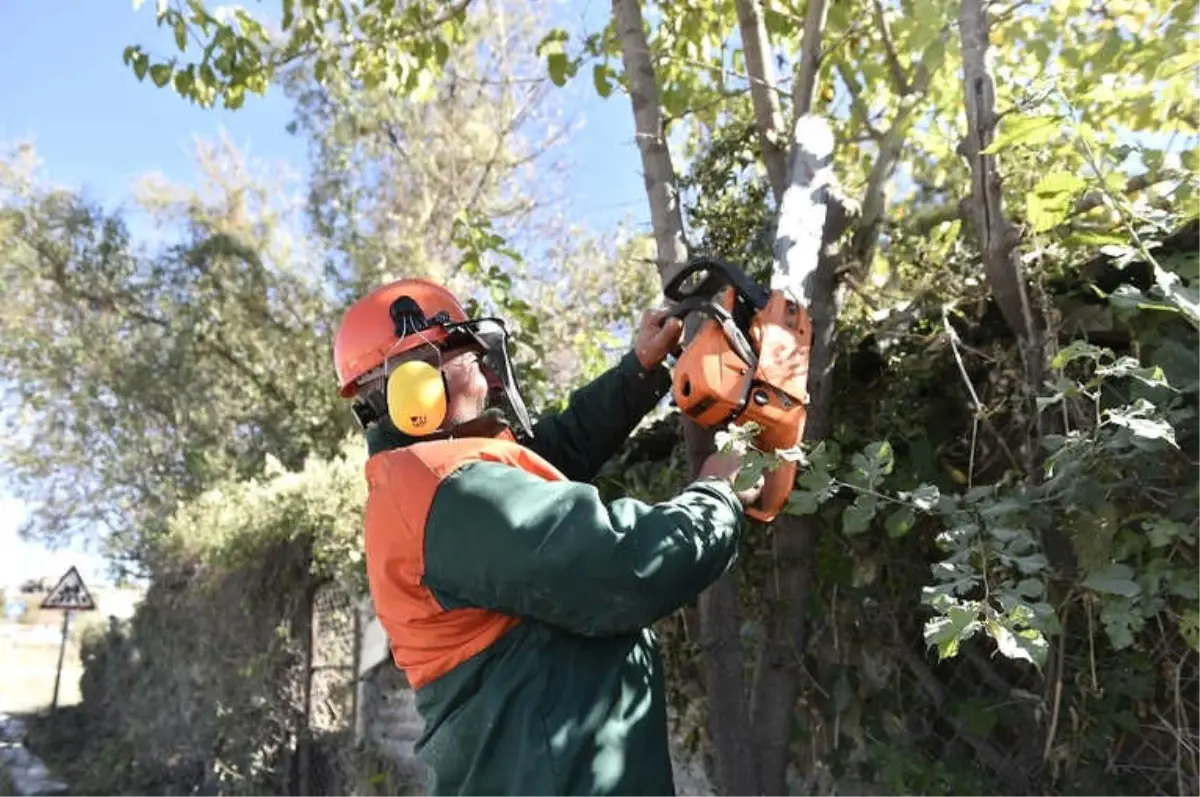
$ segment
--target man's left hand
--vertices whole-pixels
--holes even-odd
[[[642,317],[634,346],[635,355],[645,370],[650,370],[660,365],[669,353],[677,348],[683,331],[683,322],[678,318],[667,318],[668,310],[664,309],[646,310]]]

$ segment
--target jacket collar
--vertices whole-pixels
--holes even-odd
[[[479,417],[442,432],[419,438],[409,436],[404,434],[387,420],[373,425],[365,433],[369,457],[386,451],[403,448],[418,443],[436,440],[474,437],[515,439],[509,424],[498,411],[488,411]]]

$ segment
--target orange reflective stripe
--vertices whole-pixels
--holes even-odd
[[[490,646],[520,622],[519,618],[473,608],[445,611],[425,584],[424,541],[428,517],[438,485],[453,471],[471,461],[490,461],[511,465],[551,481],[565,480],[564,476],[540,456],[510,440],[479,438],[431,441],[375,455],[366,464],[368,495],[365,514],[365,547],[368,580],[377,615],[389,639],[394,661],[405,673],[413,689],[420,688]]]

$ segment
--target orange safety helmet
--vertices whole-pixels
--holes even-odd
[[[468,322],[468,316],[457,298],[443,286],[425,279],[409,278],[398,280],[379,288],[353,304],[345,314],[334,339],[334,358],[341,396],[348,399],[356,394],[358,379],[383,365],[387,358],[396,356],[420,346],[445,340],[448,334],[444,325]]]

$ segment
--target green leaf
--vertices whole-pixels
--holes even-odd
[[[1016,144],[1022,144],[1031,146],[1043,143],[1056,137],[1060,131],[1060,117],[1053,115],[1044,115],[1040,116],[1008,116],[1001,124],[1001,131],[981,154],[995,154]]]
[[[935,485],[927,484],[922,484],[914,490],[909,498],[917,509],[926,512],[932,511],[938,505],[940,497],[940,491]]]
[[[1048,567],[1049,563],[1046,557],[1040,553],[1036,553],[1026,556],[1012,557],[1013,562],[1022,574],[1031,575],[1041,574]]]
[[[166,85],[172,76],[172,67],[168,64],[157,64],[149,68],[150,76],[155,85],[160,88]]]
[[[924,630],[924,639],[927,645],[938,647],[939,659],[952,658],[957,655],[961,642],[973,635],[981,626],[978,620],[978,614],[975,610],[956,605],[950,605],[946,615],[932,618],[926,624]]]
[[[134,56],[132,65],[135,75],[139,81],[143,80],[147,72],[149,64],[148,56],[139,52]]]
[[[1022,659],[1030,662],[1040,669],[1045,663],[1048,651],[1048,644],[1041,632],[1032,628],[1014,630],[997,621],[992,621],[987,624],[987,632],[996,642],[1000,653],[1010,659]]]
[[[1161,440],[1178,449],[1173,428],[1169,422],[1160,418],[1146,417],[1156,409],[1146,399],[1138,399],[1133,405],[1105,412],[1105,423],[1114,425],[1128,429],[1135,437],[1150,441]]]
[[[803,516],[815,514],[820,508],[822,501],[820,494],[812,491],[796,489],[791,492],[783,509],[784,514]]]
[[[1014,588],[1017,593],[1027,598],[1038,598],[1042,596],[1044,591],[1044,584],[1041,579],[1031,578],[1027,578],[1021,580]]]
[[[802,472],[797,479],[798,485],[820,496],[822,502],[833,496],[838,490],[831,474],[824,470],[814,469]]]
[[[1120,378],[1129,377],[1151,387],[1169,387],[1161,368],[1157,366],[1143,367],[1137,359],[1129,356],[1122,356],[1111,364],[1099,366],[1096,371],[1097,376],[1108,378]]]
[[[244,89],[242,85],[235,84],[230,86],[226,92],[224,99],[224,107],[228,109],[235,110],[241,107],[244,101]]]
[[[906,535],[913,527],[915,523],[915,513],[912,507],[905,505],[890,513],[885,523],[889,538],[898,538]]]
[[[1101,608],[1100,618],[1110,642],[1116,650],[1121,650],[1130,647],[1134,644],[1136,634],[1144,625],[1144,619],[1134,611],[1130,600],[1116,599],[1105,602]]]
[[[599,96],[603,98],[609,97],[612,92],[612,85],[610,73],[606,64],[596,64],[593,68],[593,78],[594,86]]]
[[[1189,646],[1196,652],[1200,652],[1200,613],[1195,609],[1189,609],[1182,612],[1179,621],[1179,632]]]
[[[552,82],[558,87],[564,86],[567,80],[570,63],[567,54],[560,52],[550,53],[547,57],[547,68]]]
[[[566,53],[565,44],[569,38],[569,34],[564,28],[554,28],[545,34],[535,49],[535,54],[539,57],[552,53]]]
[[[1051,368],[1060,370],[1067,364],[1078,359],[1088,359],[1096,361],[1109,350],[1080,340],[1074,340],[1058,352],[1049,364]]]
[[[878,500],[874,495],[866,494],[859,494],[854,502],[843,511],[843,531],[848,535],[857,535],[867,530],[877,511]]]
[[[1026,216],[1034,231],[1039,233],[1053,230],[1067,220],[1071,213],[1071,204],[1058,197],[1046,197],[1030,191],[1025,198],[1026,205],[1025,210]]]
[[[1156,517],[1145,521],[1142,525],[1151,546],[1157,548],[1169,546],[1177,540],[1185,540],[1190,541],[1189,527],[1181,522],[1161,517]]]
[[[1041,178],[1034,186],[1033,193],[1043,197],[1057,196],[1063,194],[1073,194],[1086,188],[1086,181],[1074,173],[1058,171],[1048,174]]]
[[[872,443],[865,447],[861,453],[857,453],[850,459],[853,470],[847,479],[855,486],[863,488],[874,489],[882,481],[883,477],[891,473],[894,466],[894,452],[889,442],[885,440]]]
[[[1134,572],[1129,566],[1119,563],[1113,563],[1102,569],[1089,574],[1082,583],[1083,586],[1096,592],[1132,598],[1140,594],[1141,590],[1133,578]]]
[[[174,74],[174,86],[177,92],[182,96],[187,97],[191,97],[194,81],[191,71],[180,71]]]

